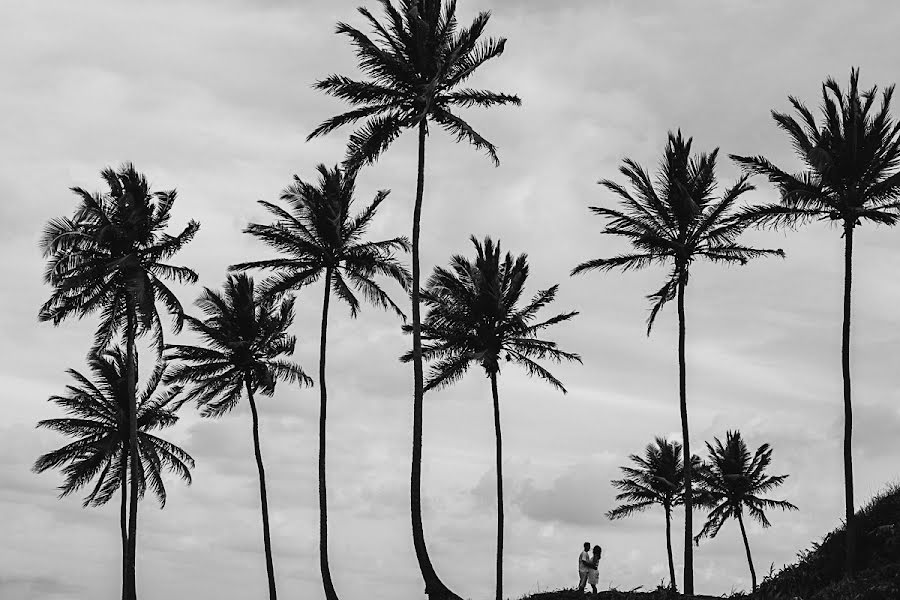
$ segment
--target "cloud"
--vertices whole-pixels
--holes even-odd
[[[18,598],[22,600],[60,600],[79,597],[83,592],[84,588],[54,577],[44,576],[8,576],[0,575],[0,594],[9,598]]]
[[[529,481],[518,494],[515,501],[525,516],[540,522],[555,522],[579,525],[594,525],[604,522],[606,507],[611,505],[613,494],[609,485],[609,480],[611,461],[611,456],[609,460],[580,463],[568,468],[565,472],[555,479],[549,488],[535,488]]]
[[[866,460],[875,458],[888,459],[896,455],[896,445],[895,441],[900,428],[900,409],[889,405],[869,404],[862,404],[854,407],[855,450]],[[844,423],[841,423],[841,431]]]

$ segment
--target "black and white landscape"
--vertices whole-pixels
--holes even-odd
[[[0,253],[0,599],[415,599],[429,599],[578,598],[578,556],[584,542],[602,546],[598,589],[609,598],[638,587],[661,600],[684,592],[717,596],[763,588],[756,598],[799,589],[799,566],[776,583],[762,583],[886,489],[886,500],[829,541],[802,598],[900,597],[898,491],[900,297],[900,103],[890,95],[900,75],[893,46],[900,10],[892,2],[522,0],[160,0],[154,3],[48,0],[5,4],[0,11]],[[690,494],[685,494],[684,431],[693,456]],[[420,332],[423,361],[412,346]],[[694,507],[686,530],[685,499]]]

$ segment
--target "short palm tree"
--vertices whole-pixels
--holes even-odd
[[[265,475],[259,439],[259,420],[254,394],[273,395],[278,380],[310,386],[312,381],[299,366],[286,358],[293,354],[297,339],[286,333],[294,318],[293,298],[286,297],[277,302],[270,297],[263,297],[256,291],[253,279],[245,274],[227,277],[222,293],[206,288],[196,303],[205,315],[205,320],[184,316],[189,328],[200,335],[203,345],[166,345],[168,359],[178,362],[167,375],[167,381],[192,387],[183,399],[196,401],[206,417],[219,417],[233,409],[246,391],[251,410],[253,443],[259,478],[263,534],[270,600],[275,600],[277,594],[271,548]]]
[[[122,166],[118,171],[108,168],[101,172],[109,191],[104,194],[91,194],[79,187],[72,188],[79,202],[73,217],[51,219],[46,226],[40,243],[47,262],[44,278],[54,288],[50,298],[41,308],[38,319],[58,324],[70,317],[101,312],[101,323],[97,331],[94,348],[103,349],[117,333],[123,332],[126,348],[126,365],[134,366],[135,338],[150,332],[159,353],[163,346],[163,335],[156,303],[161,302],[172,316],[175,333],[181,329],[183,311],[179,300],[163,281],[194,283],[197,274],[185,267],[171,265],[167,262],[193,238],[200,226],[193,219],[175,237],[165,232],[176,197],[175,190],[152,193],[146,178],[129,163]],[[137,480],[133,480],[129,512],[128,585],[126,600],[136,599],[135,578]],[[137,413],[136,374],[130,369],[126,377],[132,400],[131,416]],[[133,418],[130,425],[133,459],[137,460],[137,425]]]
[[[477,106],[488,108],[499,105],[521,103],[518,96],[462,87],[480,66],[504,52],[506,38],[483,38],[491,13],[481,11],[468,28],[459,28],[456,16],[456,0],[399,0],[398,7],[390,0],[381,0],[385,18],[380,22],[365,6],[358,9],[371,28],[371,37],[344,22],[337,25],[337,33],[348,37],[355,50],[361,69],[368,79],[359,81],[340,75],[332,75],[316,83],[315,87],[350,104],[353,108],[322,123],[309,135],[310,139],[328,133],[345,125],[365,121],[350,137],[346,163],[353,170],[366,163],[373,164],[405,129],[417,128],[418,135],[417,184],[412,226],[412,303],[414,394],[411,487],[411,512],[414,546],[428,595],[443,598],[451,593],[435,572],[426,549],[421,514],[422,403],[424,379],[421,354],[419,290],[420,286],[419,244],[421,215],[424,191],[425,144],[430,122],[438,125],[456,138],[486,152],[495,164],[499,164],[495,146],[455,113],[455,109]]]
[[[708,461],[698,469],[698,477],[705,504],[711,509],[704,527],[694,540],[698,543],[703,536],[714,538],[728,518],[735,518],[739,524],[751,574],[753,592],[756,593],[757,581],[743,519],[744,509],[754,519],[767,529],[771,524],[765,514],[765,509],[778,508],[785,510],[797,510],[796,506],[784,500],[773,500],[760,496],[779,486],[787,479],[788,475],[770,476],[765,473],[771,463],[772,450],[768,444],[762,444],[752,457],[739,431],[728,431],[724,447],[719,438],[714,438],[715,446],[706,443],[709,455]]]
[[[372,203],[354,216],[350,214],[354,198],[356,173],[318,165],[319,182],[312,184],[295,177],[294,183],[283,192],[281,199],[288,209],[263,201],[259,202],[278,219],[273,224],[250,224],[244,231],[284,254],[279,258],[241,263],[231,268],[240,270],[258,267],[276,272],[266,284],[266,294],[275,295],[302,288],[324,277],[319,366],[320,407],[319,440],[320,562],[326,599],[333,600],[337,598],[330,573],[327,551],[326,438],[327,396],[325,372],[329,302],[332,294],[349,306],[352,317],[356,317],[361,304],[355,293],[361,293],[366,300],[380,307],[393,310],[402,317],[402,312],[375,280],[378,275],[397,281],[406,290],[409,284],[409,273],[395,258],[394,253],[408,250],[408,241],[402,237],[373,242],[363,239],[380,203],[389,195],[387,191],[378,192]]]
[[[142,498],[148,486],[157,497],[162,508],[166,503],[166,489],[161,475],[164,470],[172,472],[190,484],[194,460],[184,450],[156,436],[151,432],[173,425],[177,420],[175,406],[180,391],[178,387],[161,388],[160,384],[166,363],[159,363],[140,394],[136,413],[138,461],[130,461],[130,413],[132,405],[126,378],[128,369],[125,356],[119,347],[114,346],[103,352],[93,352],[87,361],[93,377],[88,377],[73,369],[67,371],[76,382],[67,386],[66,394],[53,396],[49,399],[65,410],[71,417],[42,420],[37,426],[58,431],[77,440],[38,458],[33,468],[36,473],[61,466],[66,478],[61,487],[60,498],[74,493],[92,481],[97,480],[82,505],[100,506],[111,500],[118,490],[121,494],[120,524],[123,560],[123,597],[128,589],[128,529],[127,525],[128,503],[126,484],[130,476]]]
[[[852,417],[850,355],[851,294],[854,230],[864,222],[893,226],[900,218],[900,123],[892,121],[889,110],[895,86],[886,87],[876,110],[877,87],[861,92],[858,85],[859,69],[851,69],[849,92],[845,94],[831,77],[822,86],[822,124],[818,124],[810,111],[799,99],[788,97],[799,118],[773,111],[772,116],[779,128],[787,133],[806,170],[798,174],[787,173],[762,156],[748,157],[731,155],[747,173],[763,174],[780,190],[781,202],[747,208],[739,216],[744,222],[767,228],[797,227],[815,220],[822,220],[841,225],[844,241],[844,277],[842,343],[842,366],[844,413],[844,438],[845,512],[847,539],[845,573],[852,576],[855,560],[855,540],[852,453]]]
[[[457,381],[473,365],[481,366],[491,383],[495,425],[498,518],[496,566],[496,600],[502,600],[502,584],[503,530],[502,443],[497,380],[502,359],[520,365],[531,375],[543,379],[562,392],[566,392],[561,382],[536,361],[543,359],[581,362],[579,355],[560,350],[555,342],[541,339],[537,336],[550,326],[571,319],[577,312],[562,313],[542,321],[535,322],[539,311],[554,300],[558,289],[555,285],[539,292],[523,306],[519,306],[529,272],[526,254],[514,258],[509,252],[502,259],[500,245],[487,236],[482,244],[472,235],[477,257],[472,261],[457,254],[451,260],[450,269],[436,267],[421,295],[429,311],[422,326],[424,360],[434,361],[424,390],[441,388]],[[411,361],[414,353],[410,352],[401,358],[405,361]]]
[[[632,244],[634,251],[609,258],[593,259],[580,264],[572,271],[573,275],[594,270],[602,271],[640,269],[655,263],[667,264],[671,269],[663,287],[647,297],[653,302],[647,326],[648,336],[658,311],[677,296],[679,324],[679,387],[683,450],[685,466],[685,527],[684,594],[693,594],[692,527],[692,488],[686,386],[684,298],[691,264],[697,260],[744,264],[752,258],[772,254],[783,255],[782,250],[764,250],[741,245],[736,240],[746,226],[731,219],[737,200],[753,187],[747,183],[747,176],[742,177],[718,199],[713,196],[717,188],[716,167],[717,149],[708,154],[691,155],[692,140],[683,138],[680,132],[670,135],[655,186],[648,173],[632,159],[626,159],[619,170],[633,188],[633,193],[618,183],[604,179],[599,183],[620,197],[622,209],[591,206],[591,211],[609,221],[603,233],[624,237]]]
[[[663,506],[666,520],[666,543],[671,589],[676,590],[676,583],[671,541],[671,516],[674,508],[684,503],[684,469],[682,455],[682,444],[657,436],[654,443],[646,446],[643,457],[635,454],[628,456],[636,467],[619,467],[624,475],[623,479],[612,481],[613,486],[620,492],[615,499],[624,503],[605,513],[610,520],[614,520],[627,517],[656,505]],[[692,458],[692,467],[696,470],[700,465],[700,458],[694,454]]]

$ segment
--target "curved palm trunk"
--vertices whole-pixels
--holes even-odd
[[[420,293],[420,272],[419,249],[421,213],[424,189],[425,143],[427,128],[424,118],[418,125],[418,157],[417,186],[412,229],[412,291],[411,296],[412,308],[413,358],[414,384],[412,464],[411,469],[411,513],[413,540],[416,555],[425,585],[425,592],[431,599],[457,598],[438,577],[430,560],[425,543],[421,509],[421,481],[423,426],[423,406],[424,384],[421,338]]]
[[[326,268],[321,328],[319,368],[320,406],[319,431],[319,448],[318,471],[320,519],[320,539],[319,543],[320,557],[320,567],[326,599],[331,600],[338,600],[333,584],[328,561],[327,540],[327,503],[326,480],[326,416],[327,396],[325,375],[326,357],[327,325],[332,273],[331,268]]]
[[[265,473],[261,452],[259,437],[258,414],[252,388],[250,384],[249,377],[245,377],[245,383],[252,416],[252,430],[255,456],[258,469],[260,492],[263,536],[270,600],[275,600],[277,596],[271,546]]]
[[[671,509],[669,506],[665,506],[666,528],[666,536],[667,552],[670,580],[670,590],[671,588],[674,592],[677,588],[675,577],[675,572],[673,558],[671,538]]]
[[[845,264],[843,310],[842,345],[842,364],[844,415],[844,439],[843,450],[845,485],[846,556],[845,569],[846,576],[853,577],[855,564],[856,530],[855,523],[853,491],[852,448],[852,410],[851,395],[850,350],[851,296],[853,236],[854,227],[852,223],[847,223],[845,227]]]
[[[693,555],[692,532],[692,491],[691,468],[686,391],[685,327],[685,314],[684,305],[685,283],[680,278],[678,285],[679,346],[678,348],[680,409],[683,441],[685,494],[684,500],[685,514],[684,569],[683,581],[684,593],[691,596],[694,592],[692,562]]]
[[[751,575],[753,593],[755,593],[757,589],[757,580],[755,570],[753,564],[748,540],[741,513],[739,511],[738,515],[738,519],[745,549]]]
[[[492,390],[496,446],[497,497],[497,514],[498,518],[497,533],[496,568],[496,600],[502,600],[503,578],[503,554],[504,520],[502,474],[502,442],[500,422],[499,399],[496,373],[492,373],[490,378]]]
[[[121,494],[120,519],[120,525],[122,549],[122,587],[121,598],[125,600],[127,587],[127,567],[128,545],[127,527],[128,495],[127,476],[128,452],[123,449],[120,468]]]
[[[126,382],[130,404],[128,417],[129,421],[129,444],[131,463],[131,478],[129,506],[129,517],[127,547],[125,566],[126,591],[125,600],[136,600],[136,544],[138,493],[138,487],[140,468],[137,439],[137,424],[136,415],[137,409],[135,359],[136,315],[134,301],[129,294],[126,299],[126,316],[127,320],[126,341]]]

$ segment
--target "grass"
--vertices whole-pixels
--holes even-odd
[[[650,592],[643,592],[638,590],[624,591],[614,589],[599,591],[596,598],[600,600],[671,600],[683,598],[683,596],[660,587]],[[523,597],[519,600],[587,600],[591,598],[590,594],[581,592],[573,588],[543,592]],[[698,600],[705,597],[697,596]]]

